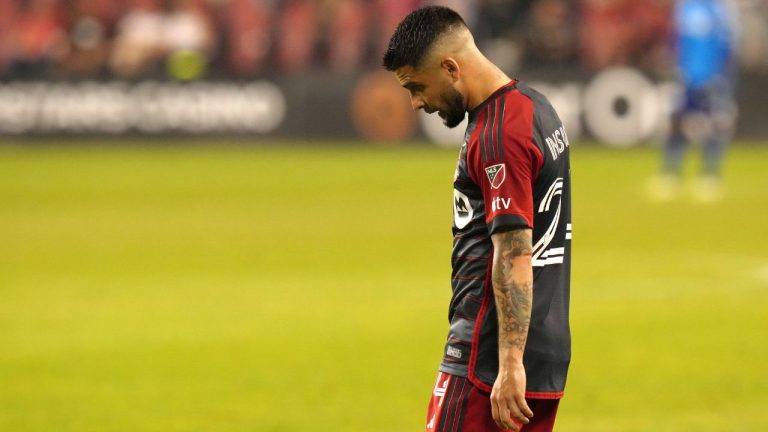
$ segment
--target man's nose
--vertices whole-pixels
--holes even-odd
[[[420,96],[412,95],[411,98],[411,104],[414,111],[417,111],[425,107],[425,104],[423,100]]]

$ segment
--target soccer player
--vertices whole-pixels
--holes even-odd
[[[569,142],[559,118],[545,97],[518,81],[511,79],[479,51],[463,19],[449,8],[433,6],[415,10],[399,24],[390,41],[383,63],[409,92],[413,108],[440,115],[447,127],[456,127],[468,113],[469,121],[454,176],[453,209],[452,299],[449,310],[450,329],[427,417],[427,431],[481,432],[504,430],[532,432],[551,431],[565,384],[570,357],[569,304],[571,229]]]
[[[675,6],[674,20],[676,32],[677,63],[679,78],[683,91],[672,116],[671,132],[664,146],[664,163],[662,176],[652,182],[650,191],[654,198],[663,201],[674,198],[679,191],[682,160],[690,141],[701,140],[703,145],[703,164],[700,177],[693,190],[695,198],[703,202],[716,201],[722,194],[720,172],[722,157],[726,146],[731,137],[736,111],[733,92],[737,19],[736,9],[726,0],[679,0]]]

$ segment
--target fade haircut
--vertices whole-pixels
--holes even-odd
[[[450,8],[439,6],[428,6],[413,11],[398,25],[389,42],[388,48],[383,58],[383,65],[386,70],[393,71],[407,65],[417,69],[435,42],[442,35],[459,27],[468,27],[461,16]]]

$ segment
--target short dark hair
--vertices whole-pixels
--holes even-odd
[[[443,34],[459,26],[467,27],[466,23],[458,13],[449,8],[440,6],[428,6],[413,11],[400,22],[391,38],[386,52],[383,57],[383,65],[385,69],[392,71],[407,65],[417,68],[435,41]]]

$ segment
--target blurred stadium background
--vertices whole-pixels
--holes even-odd
[[[676,87],[670,42],[672,0],[490,0],[427,2],[418,0],[0,0],[0,431],[420,431],[444,340],[450,285],[450,183],[462,130],[445,130],[437,120],[412,113],[404,92],[378,65],[382,48],[396,23],[413,8],[430,2],[448,5],[465,15],[483,50],[506,71],[529,82],[549,96],[564,119],[573,143],[575,252],[572,288],[574,359],[557,431],[768,431],[768,227],[762,222],[768,210],[768,123],[764,120],[768,90],[768,1],[741,0],[737,135],[724,160],[725,197],[704,205],[686,197],[664,205],[647,201],[642,186],[660,167],[659,143],[664,137]],[[697,171],[696,156],[687,162],[686,173]]]

